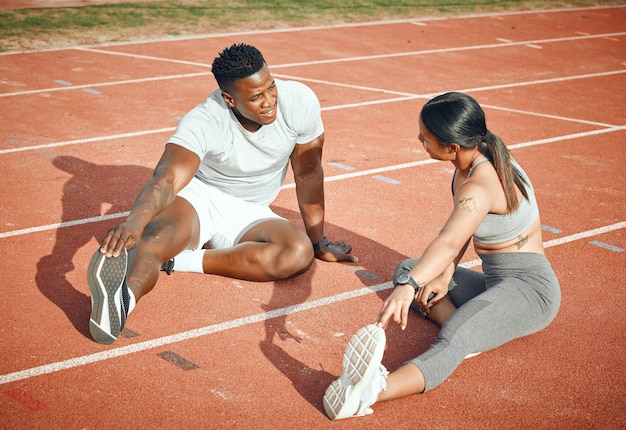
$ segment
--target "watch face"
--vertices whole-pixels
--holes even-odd
[[[399,276],[397,281],[399,285],[400,284],[407,284],[410,282],[410,278],[408,274],[403,274]]]

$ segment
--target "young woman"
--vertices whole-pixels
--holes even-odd
[[[419,117],[420,141],[433,159],[451,162],[456,167],[452,180],[453,210],[439,234],[430,244],[419,259],[409,259],[400,263],[394,274],[394,290],[384,302],[376,323],[362,328],[351,340],[344,355],[342,376],[327,389],[324,398],[324,407],[331,420],[372,413],[371,404],[428,391],[443,382],[466,357],[495,348],[511,340],[534,333],[546,327],[556,316],[560,303],[559,283],[544,253],[539,214],[533,188],[527,175],[513,158],[500,138],[487,130],[484,111],[472,97],[461,93],[447,93],[430,100],[423,108]],[[385,329],[391,320],[405,329],[410,307],[441,326],[440,333],[429,349],[389,374],[381,363],[385,345]],[[472,238],[475,250],[482,260],[483,274],[457,266]]]

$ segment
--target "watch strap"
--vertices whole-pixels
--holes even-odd
[[[322,240],[319,242],[313,244],[313,248],[315,252],[316,251],[320,249],[329,245],[329,242],[325,235]]]
[[[408,278],[407,281],[409,282],[405,283],[411,285],[414,289],[416,294],[418,293],[421,288],[421,287],[411,276],[407,274],[406,277]],[[402,285],[404,284],[400,284],[398,285]]]

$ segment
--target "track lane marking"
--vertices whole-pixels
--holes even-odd
[[[127,216],[130,212],[126,211],[118,213],[92,217],[76,220],[4,232],[0,233],[0,239],[51,230],[85,224],[101,222],[106,220],[115,219]],[[428,159],[422,160],[360,171],[327,177],[324,180],[325,183],[365,176],[372,176],[377,174],[439,162],[438,160]],[[626,126],[583,132],[532,141],[507,146],[511,150],[533,146],[580,138],[617,131],[626,130]],[[281,190],[291,189],[295,188],[295,183],[290,183],[282,185]]]
[[[626,32],[617,32],[592,35],[585,35],[548,39],[531,40],[514,42],[510,41],[490,44],[443,48],[415,51],[389,53],[384,54],[349,57],[293,63],[275,64],[270,67],[272,71],[283,68],[309,66],[315,66],[323,64],[334,64],[352,61],[365,61],[401,57],[416,56],[474,50],[516,47],[536,47],[540,44],[556,43],[582,40],[595,38],[600,39],[614,38],[620,36],[626,36]],[[82,85],[57,87],[4,93],[0,94],[0,98],[49,92],[62,91],[70,91],[86,87],[95,87],[121,85],[132,83],[138,83],[168,80],[210,75],[211,71],[161,76],[100,83],[94,83]],[[71,48],[80,51],[120,56],[189,65],[210,68],[211,64],[199,62],[194,62],[120,52],[94,48]]]
[[[169,127],[157,129],[124,133],[113,135],[93,137],[60,142],[4,149],[0,149],[0,155],[18,152],[43,149],[62,146],[104,141],[174,131],[176,127]],[[453,90],[467,93],[548,83],[561,82],[578,79],[585,79],[626,73],[626,69],[613,71],[540,80],[497,85],[493,86],[461,89]],[[429,99],[439,93],[423,94],[416,94],[402,93],[401,97],[323,107],[321,111],[328,111],[406,101],[416,99]],[[591,121],[525,111],[510,108],[485,105],[485,107],[524,114],[606,127],[612,127],[607,131],[613,131],[613,127],[624,128],[614,125]],[[289,77],[304,82],[315,82],[357,89],[362,89],[391,94],[395,92],[389,90],[379,89],[321,81],[312,79]],[[273,74],[278,77],[287,75]]]
[[[0,375],[0,385],[18,381],[94,363],[188,340],[252,324],[333,304],[381,291],[393,288],[392,282],[388,281],[379,284],[345,292],[302,303],[297,304],[274,310],[243,317],[183,332],[104,351],[38,366],[31,368]],[[582,239],[603,234],[626,227],[626,221],[613,224],[544,242],[545,248],[562,245]],[[464,267],[469,268],[480,265],[480,258],[460,264]]]
[[[599,6],[545,9],[539,11],[533,10],[494,12],[435,17],[411,18],[369,22],[345,23],[332,25],[255,30],[233,32],[192,35],[181,37],[166,36],[147,40],[116,42],[95,45],[101,47],[129,46],[150,43],[158,43],[220,38],[225,37],[257,35],[264,34],[272,34],[292,32],[296,33],[314,30],[325,30],[371,26],[378,26],[404,24],[413,24],[418,21],[425,22],[430,22],[450,20],[456,21],[461,20],[501,17],[508,16],[543,14],[558,14],[585,11],[594,11],[612,9],[621,9],[621,5],[603,5]],[[0,57],[21,54],[62,51],[69,49],[66,47],[41,50],[30,50],[7,52],[0,52]],[[88,47],[93,45],[84,45],[81,47]]]

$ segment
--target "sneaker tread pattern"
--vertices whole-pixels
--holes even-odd
[[[372,373],[377,371],[377,365],[369,366],[373,362],[380,363],[384,350],[385,340],[385,333],[383,329],[373,324],[371,324],[360,329],[351,339],[346,348],[342,362],[343,372],[340,378],[333,382],[326,391],[323,403],[328,416],[332,419],[341,419],[357,415],[364,415],[365,411],[361,410],[360,395],[363,387],[359,385],[361,381],[370,377]]]
[[[88,266],[88,284],[90,289],[92,305],[89,327],[91,336],[99,343],[108,344],[116,340],[125,323],[126,310],[121,290],[125,279],[127,266],[127,252],[124,248],[119,257],[106,258],[98,249],[93,256]]]

